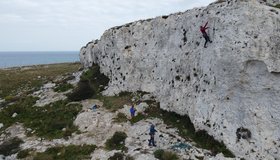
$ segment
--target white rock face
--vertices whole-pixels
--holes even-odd
[[[155,96],[163,109],[189,115],[197,130],[205,130],[219,140],[224,142],[227,146],[236,156],[248,159],[280,159],[280,78],[280,10],[276,8],[267,6],[256,1],[242,1],[236,0],[213,4],[205,8],[198,8],[184,12],[131,23],[123,26],[112,28],[106,31],[100,39],[89,43],[81,49],[80,58],[84,66],[88,67],[95,63],[101,67],[101,71],[111,79],[109,87],[104,93],[110,95],[125,91],[135,91],[140,90],[149,92]],[[208,31],[213,43],[208,44],[208,48],[203,48],[204,40],[198,28],[207,21],[209,27]]]
[[[57,101],[66,99],[65,93],[59,93],[54,91],[53,88],[57,84],[51,83],[47,83],[41,88],[42,89],[33,93],[33,96],[35,96],[39,98],[36,102],[35,106],[42,107],[49,104]]]

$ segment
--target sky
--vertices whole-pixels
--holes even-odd
[[[177,12],[182,12],[195,7],[206,6],[215,0],[0,0],[0,51],[77,51],[88,42],[95,39],[99,39],[105,30],[110,28],[116,26],[142,19],[153,18],[157,16],[165,15]]]

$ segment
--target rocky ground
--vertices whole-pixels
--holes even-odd
[[[79,131],[74,133],[66,139],[65,138],[49,140],[32,135],[31,137],[28,133],[33,131],[29,128],[25,128],[22,123],[16,123],[4,130],[0,137],[0,144],[3,144],[5,140],[16,136],[24,141],[20,146],[20,150],[31,149],[36,152],[44,152],[46,149],[57,146],[67,146],[71,144],[77,145],[92,144],[98,147],[90,154],[91,160],[106,160],[113,156],[116,153],[123,153],[124,155],[137,160],[158,159],[154,157],[154,151],[161,149],[170,151],[176,153],[180,159],[207,160],[227,159],[222,154],[212,155],[210,151],[196,147],[196,143],[179,136],[177,129],[167,125],[160,119],[156,118],[150,118],[141,120],[135,123],[129,121],[130,117],[129,112],[130,104],[126,104],[120,109],[113,112],[103,107],[103,102],[97,99],[88,99],[77,102],[70,102],[73,103],[78,103],[82,105],[82,109],[75,119],[74,124],[78,127]],[[35,107],[43,107],[56,101],[66,99],[66,94],[72,91],[71,90],[64,92],[55,92],[54,89],[57,84],[53,81],[43,85],[39,91],[36,91],[30,94],[39,98],[36,102]],[[128,148],[124,151],[120,150],[107,150],[105,146],[106,141],[118,131],[125,132],[127,136],[124,146]],[[156,147],[148,146],[149,133],[149,127],[151,124],[155,124],[157,132],[155,137]],[[145,110],[150,107],[148,103],[142,102],[135,106],[137,114],[141,113],[145,114]],[[75,78],[67,82],[75,85],[78,83],[81,72],[72,74],[76,77]],[[127,118],[128,120],[121,122],[116,122],[116,119],[119,113],[123,113]],[[12,160],[17,158],[17,153],[7,156],[0,155],[0,159]],[[96,110],[92,110],[91,108],[93,104],[97,104],[99,106]],[[140,98],[149,99],[149,95],[145,95]],[[13,116],[14,117],[18,116],[16,112]],[[0,123],[0,128],[4,126]],[[32,159],[32,155],[31,157],[25,159]],[[132,101],[136,99],[133,97]]]

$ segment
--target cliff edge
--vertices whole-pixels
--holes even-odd
[[[110,78],[110,83],[104,94],[111,95],[124,91],[143,91],[152,93],[160,103],[161,108],[184,115],[188,115],[194,124],[197,130],[205,130],[218,140],[223,141],[230,150],[238,157],[249,159],[280,159],[280,37],[280,9],[254,1],[234,0],[236,1],[221,1],[213,3],[204,8],[197,8],[183,12],[146,20],[142,20],[116,27],[106,30],[100,39],[90,42],[80,50],[80,58],[83,65],[88,68],[94,63],[99,65],[102,73]],[[210,39],[214,41],[204,48],[204,40],[198,27],[208,21]]]

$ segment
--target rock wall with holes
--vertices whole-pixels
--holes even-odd
[[[144,91],[152,93],[160,103],[161,107],[166,110],[189,115],[197,130],[205,130],[218,140],[223,141],[226,145],[236,156],[254,160],[259,159],[280,159],[280,10],[255,1],[233,0],[224,2],[214,3],[204,8],[197,8],[183,12],[134,22],[106,30],[100,39],[90,42],[80,50],[80,58],[83,65],[88,67],[95,63],[101,66],[101,71],[111,79],[108,89],[104,93],[109,95],[116,94],[122,91]],[[203,48],[204,40],[198,27],[208,21],[208,33],[213,43],[208,44],[207,48]]]

